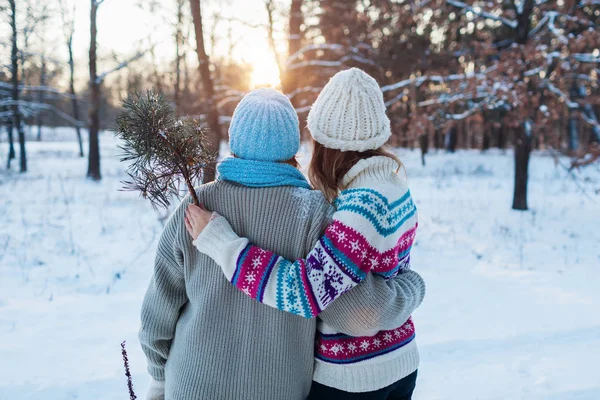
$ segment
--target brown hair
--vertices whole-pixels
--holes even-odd
[[[342,179],[357,162],[364,159],[379,156],[389,157],[398,163],[398,170],[402,167],[402,163],[397,156],[382,147],[372,150],[368,150],[363,152],[355,151],[344,151],[328,148],[313,140],[313,154],[309,166],[308,175],[312,185],[315,189],[319,190],[324,194],[328,201],[332,202],[337,196],[339,191],[344,189],[342,186]]]
[[[294,156],[288,160],[282,161],[278,161],[278,162],[287,164],[297,169],[300,169],[300,165],[298,161],[297,160],[296,156]],[[238,156],[232,153],[232,156],[235,158],[239,158]]]

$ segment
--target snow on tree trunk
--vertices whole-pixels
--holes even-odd
[[[200,0],[190,0],[190,3],[194,26],[196,42],[197,44],[196,49],[199,65],[199,70],[203,85],[204,95],[208,104],[208,116],[207,120],[209,129],[207,136],[209,140],[209,150],[214,154],[218,155],[221,137],[220,132],[219,116],[214,97],[214,86],[210,71],[210,61],[208,56],[205,51],[201,7]],[[216,167],[215,162],[204,169],[203,180],[203,184],[214,180]]]

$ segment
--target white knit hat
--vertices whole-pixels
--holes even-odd
[[[326,147],[343,151],[364,151],[381,147],[391,135],[390,122],[385,113],[386,109],[381,90],[374,78],[356,67],[336,73],[324,88],[311,108],[307,120],[308,127],[314,140]]]

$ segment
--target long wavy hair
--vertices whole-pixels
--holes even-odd
[[[382,156],[390,158],[398,163],[397,173],[402,166],[400,159],[394,154],[382,147],[377,149],[362,152],[356,151],[344,151],[328,148],[313,140],[313,152],[308,171],[308,176],[313,187],[323,193],[328,201],[332,202],[338,195],[341,190],[345,189],[342,185],[342,179],[358,161],[378,156]]]

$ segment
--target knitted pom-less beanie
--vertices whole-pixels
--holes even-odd
[[[374,78],[357,68],[351,69],[339,72],[333,76],[324,88],[313,105],[308,116],[307,123],[311,134],[315,140],[326,147],[343,151],[364,151],[381,147],[391,135],[390,122],[385,113],[386,109],[381,90]]]
[[[300,141],[299,121],[295,110],[289,99],[281,93],[273,89],[263,88],[251,92],[244,97],[235,109],[229,130],[229,142],[231,151],[239,158],[257,161],[285,161],[290,159],[299,151]]]

